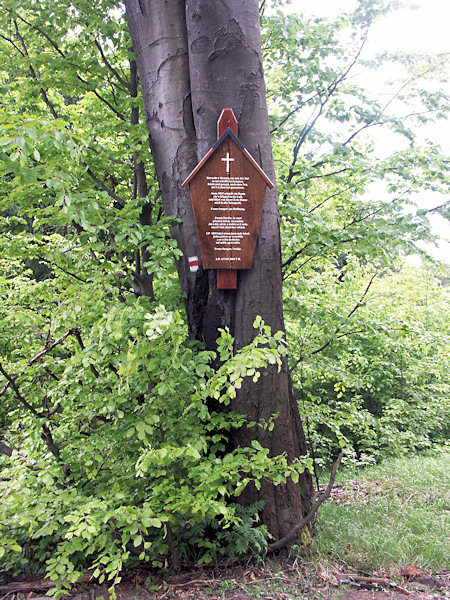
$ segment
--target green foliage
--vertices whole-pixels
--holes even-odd
[[[238,427],[271,427],[271,423],[249,423],[244,415],[213,412],[208,405],[212,397],[227,405],[246,376],[257,378],[262,368],[279,362],[286,349],[279,334],[272,336],[269,328],[258,319],[253,343],[234,355],[232,337],[223,330],[217,344],[221,367],[215,372],[210,365],[215,356],[187,338],[186,323],[177,309],[181,296],[171,274],[175,272],[174,258],[180,255],[169,235],[169,227],[177,224],[163,215],[158,200],[133,194],[121,203],[128,170],[138,160],[142,139],[133,139],[133,131],[101,118],[100,99],[84,89],[82,99],[57,108],[65,118],[54,119],[20,113],[11,98],[15,95],[29,109],[30,98],[11,85],[9,100],[2,105],[0,246],[1,252],[0,294],[2,405],[0,416],[2,439],[9,452],[0,456],[2,508],[0,530],[2,570],[33,571],[45,568],[50,578],[56,581],[55,596],[60,596],[89,568],[100,582],[108,581],[112,595],[123,568],[140,560],[176,564],[179,556],[193,552],[195,526],[214,521],[217,529],[196,559],[208,562],[213,554],[235,551],[234,538],[255,551],[264,547],[265,530],[256,524],[254,513],[242,516],[229,500],[238,497],[246,485],[266,477],[280,484],[290,476],[296,479],[304,464],[287,465],[284,456],[271,458],[256,441],[248,448],[226,451],[228,431]],[[142,296],[139,284],[142,276],[152,277],[149,297]],[[93,135],[102,146],[102,159],[92,149]],[[147,210],[158,217],[156,221],[141,219]],[[25,78],[31,97],[37,88]],[[99,175],[91,175],[93,157]],[[116,183],[105,187],[97,180]],[[232,531],[225,541],[222,530]],[[252,527],[256,543],[250,542]],[[149,157],[144,166],[151,170]]]
[[[230,451],[226,444],[229,431],[238,427],[272,427],[273,422],[250,423],[244,415],[211,410],[211,398],[228,405],[247,376],[256,380],[267,365],[279,365],[286,348],[281,334],[273,335],[260,319],[255,322],[255,338],[249,346],[234,354],[233,340],[227,331],[218,332],[217,356],[188,339],[186,324],[180,311],[181,297],[174,275],[179,252],[168,231],[179,224],[164,215],[148,149],[148,133],[138,114],[142,110],[137,76],[122,14],[108,1],[94,7],[80,2],[76,11],[66,2],[32,8],[21,2],[7,4],[0,18],[5,35],[0,38],[0,50],[6,59],[0,70],[1,100],[0,163],[0,300],[1,393],[0,426],[2,432],[0,546],[2,570],[18,572],[46,569],[58,597],[89,568],[100,582],[109,581],[111,595],[124,567],[140,560],[176,565],[181,555],[192,554],[198,535],[195,530],[209,523],[211,534],[195,557],[205,563],[218,554],[263,550],[267,536],[254,511],[242,511],[232,502],[249,483],[258,487],[263,476],[279,484],[291,476],[295,481],[307,462],[288,466],[284,456],[272,457],[257,443]],[[222,364],[215,372],[211,365],[216,358]]]
[[[448,189],[447,157],[440,152],[439,145],[419,135],[420,128],[446,118],[448,110],[448,98],[439,88],[440,80],[446,82],[448,57],[394,56],[383,54],[377,57],[365,55],[365,46],[371,24],[385,15],[392,7],[383,7],[381,2],[364,1],[352,14],[343,14],[334,21],[317,20],[308,21],[300,16],[277,13],[264,19],[263,42],[276,167],[278,171],[285,277],[293,277],[307,265],[321,267],[323,262],[332,263],[344,252],[356,257],[363,263],[374,261],[388,265],[401,253],[416,251],[416,242],[431,238],[426,210],[410,211],[420,191],[436,192],[438,205]],[[358,68],[385,82],[382,93],[370,93],[358,83]],[[390,69],[394,60],[401,73],[401,81],[391,81]],[[375,134],[381,127],[388,144],[380,144]]]
[[[26,337],[24,347],[5,332],[6,349],[2,363],[3,373],[19,373],[6,392],[6,406],[1,416],[8,425],[8,442],[13,450],[11,457],[2,457],[2,512],[0,527],[4,568],[38,569],[45,565],[50,578],[58,581],[58,597],[89,568],[97,579],[110,581],[112,592],[124,566],[136,560],[149,560],[158,566],[166,555],[173,562],[180,553],[191,552],[200,527],[213,522],[218,534],[199,545],[199,559],[208,562],[213,554],[263,549],[266,536],[261,526],[252,531],[257,513],[239,510],[228,499],[239,495],[245,485],[267,477],[279,484],[305,468],[299,463],[290,467],[283,456],[268,458],[268,452],[255,442],[251,447],[225,451],[228,430],[246,425],[255,427],[241,414],[212,412],[207,401],[218,394],[220,402],[227,402],[240,379],[278,359],[277,342],[262,322],[254,343],[233,356],[215,373],[209,365],[215,353],[203,351],[186,338],[184,322],[179,313],[166,311],[162,306],[149,313],[147,301],[129,298],[124,304],[112,297],[107,310],[93,297],[94,303],[104,316],[95,320],[80,346],[80,329],[73,330],[52,352],[48,352],[28,370],[30,341]],[[42,333],[30,322],[20,326],[39,342]],[[232,343],[228,333],[222,332],[219,348]],[[53,326],[57,332],[62,320],[56,316]],[[223,531],[233,525],[234,529],[225,535]],[[35,283],[41,289],[48,281]]]
[[[106,0],[94,8],[88,3],[78,3],[76,10],[67,2],[30,7],[26,2],[7,3],[2,12],[0,24],[5,34],[0,40],[0,51],[5,60],[0,71],[2,98],[0,106],[0,147],[2,155],[0,191],[5,228],[16,235],[20,230],[33,246],[31,260],[38,259],[54,269],[67,269],[67,258],[47,247],[47,239],[39,236],[58,232],[73,246],[88,245],[90,257],[102,271],[115,270],[118,283],[140,295],[154,296],[158,278],[164,271],[164,286],[167,287],[167,273],[175,273],[173,258],[180,255],[168,231],[178,223],[163,214],[148,143],[148,132],[139,115],[142,111],[136,67],[128,50],[130,45],[124,18],[113,2]]]
[[[428,78],[445,76],[443,59],[397,56],[408,85],[393,89],[394,102],[384,104],[356,85],[350,75],[356,64],[374,70],[394,57],[369,59],[361,54],[366,28],[386,10],[378,3],[362,2],[354,14],[341,16],[336,23],[312,22],[280,12],[265,17],[263,36],[282,217],[287,341],[256,318],[254,341],[236,353],[229,330],[220,331],[215,354],[188,339],[175,267],[180,252],[169,233],[178,223],[163,212],[144,122],[137,78],[124,18],[113,1],[57,3],[4,2],[1,14],[0,131],[0,453],[0,569],[26,573],[44,568],[57,583],[57,597],[88,568],[113,591],[123,568],[142,559],[158,566],[185,558],[206,562],[226,556],[265,551],[268,534],[258,522],[259,505],[245,509],[234,503],[247,484],[258,488],[263,477],[279,484],[310,466],[309,458],[288,466],[283,456],[273,457],[257,442],[229,451],[228,432],[239,427],[272,427],[274,422],[249,422],[245,415],[214,411],[211,406],[228,406],[247,377],[256,382],[266,366],[279,367],[288,348],[293,380],[319,465],[326,463],[339,444],[363,463],[387,454],[428,449],[446,435],[446,313],[448,276],[436,267],[399,268],[398,256],[417,250],[417,240],[431,239],[426,210],[410,213],[414,195],[427,189],[441,194],[448,183],[444,158],[436,144],[416,139],[415,126],[445,117],[445,98]],[[379,126],[394,132],[396,143],[390,156],[379,156],[371,130]]]
[[[199,562],[218,561],[220,557],[240,556],[251,553],[257,555],[263,555],[267,547],[270,536],[265,525],[256,525],[259,521],[258,511],[263,508],[263,503],[259,502],[249,507],[242,506],[238,504],[229,504],[233,510],[237,521],[227,528],[223,528],[217,519],[206,520],[193,527],[192,534],[195,548],[203,553]],[[214,541],[211,541],[211,529],[214,533]]]
[[[447,157],[421,133],[421,126],[434,124],[448,116],[448,98],[441,89],[448,77],[448,56],[367,55],[366,43],[372,22],[381,19],[394,7],[364,0],[351,15],[342,13],[335,21],[310,20],[280,11],[266,12],[263,22],[263,41],[275,161],[278,169],[283,253],[285,311],[290,362],[297,395],[309,431],[310,445],[320,467],[327,464],[340,445],[363,462],[377,460],[387,454],[423,450],[446,439],[448,416],[448,318],[448,276],[426,259],[420,269],[402,267],[405,254],[424,253],[417,244],[432,239],[426,210],[415,207],[415,200],[425,193],[435,195],[437,211],[444,215],[448,203],[441,201],[448,188]],[[378,93],[358,85],[360,69],[384,84]],[[389,143],[381,144],[374,132],[381,128]],[[392,62],[401,80],[392,80]]]
[[[321,464],[329,459],[330,449],[338,445],[355,452],[360,461],[370,461],[394,453],[399,454],[429,449],[431,445],[444,443],[448,435],[449,411],[448,367],[449,303],[448,286],[442,284],[445,271],[424,265],[421,269],[404,266],[397,271],[375,279],[372,269],[360,269],[354,262],[346,265],[340,282],[336,282],[336,268],[317,273],[292,293],[288,305],[290,346],[297,349],[294,379],[301,405],[308,418],[312,444]]]

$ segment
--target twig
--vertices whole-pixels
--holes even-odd
[[[190,580],[185,582],[177,583],[171,583],[167,582],[168,587],[182,587],[194,584],[210,584],[215,582],[217,580],[213,579],[208,579],[210,580]]]
[[[412,593],[388,579],[384,578],[367,576],[362,576],[354,574],[346,574],[347,580],[340,581],[341,583],[350,582],[348,583],[355,582],[361,584],[373,584],[377,587],[384,585],[384,586],[388,586],[406,595],[410,595]]]
[[[339,466],[343,457],[342,451],[333,465],[328,485],[325,491],[316,502],[306,517],[305,517],[297,524],[283,537],[279,540],[269,545],[267,551],[272,552],[280,549],[284,547],[294,538],[296,534],[308,524],[312,519],[321,505],[330,495]]]
[[[40,255],[37,255],[37,258],[41,261],[51,265],[52,266],[58,269],[81,282],[86,283],[87,283],[87,280],[82,278],[75,274],[69,271],[44,257]]]
[[[438,206],[427,210],[426,213],[427,214],[432,212],[437,211],[443,208],[447,208],[450,202],[448,201],[447,201],[442,204]]]
[[[30,366],[41,359],[41,358],[60,344],[70,335],[75,335],[78,330],[77,328],[72,328],[59,338],[51,344],[47,346],[37,354],[28,361],[28,366]],[[0,370],[7,380],[7,382],[0,391],[0,398],[9,387],[24,373],[16,374],[9,376],[2,367]]]
[[[1,600],[5,600],[9,595],[14,594],[21,591],[21,589],[15,589],[6,593],[1,599]]]
[[[94,42],[100,53],[103,61],[106,66],[116,78],[120,84],[124,86],[128,91],[129,87],[129,83],[123,79],[121,75],[118,72],[111,64],[108,60],[105,54],[101,45],[97,39],[95,39]]]
[[[321,352],[327,348],[334,340],[354,333],[360,333],[359,331],[349,332],[338,335],[341,331],[344,326],[345,325],[341,324],[335,330],[332,337],[329,338],[321,347],[317,348],[306,355],[307,356],[312,356]],[[351,318],[358,308],[362,306],[363,301],[367,294],[374,280],[378,273],[374,273],[368,283],[361,297],[347,315],[346,318],[347,319]],[[290,369],[291,373],[304,359],[306,357],[302,355],[294,364]]]

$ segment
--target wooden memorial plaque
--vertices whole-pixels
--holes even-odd
[[[200,245],[203,269],[218,269],[218,289],[233,289],[237,287],[236,273],[225,273],[239,269],[251,269],[263,206],[266,184],[273,189],[274,185],[245,148],[233,131],[237,131],[237,122],[231,109],[225,109],[218,121],[218,140],[183,183],[183,187],[190,183],[190,192]],[[230,123],[233,128],[223,126]]]

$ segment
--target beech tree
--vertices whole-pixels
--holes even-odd
[[[262,63],[258,4],[256,0],[208,1],[142,1],[126,0],[126,13],[138,67],[150,141],[166,214],[179,217],[181,222],[173,231],[183,255],[178,262],[178,271],[185,295],[190,334],[205,343],[207,348],[214,348],[219,328],[228,328],[235,339],[237,349],[247,345],[254,336],[253,322],[258,315],[275,331],[284,330],[281,281],[280,225],[276,191],[267,190],[257,245],[252,270],[238,272],[238,290],[217,290],[215,271],[199,269],[195,274],[189,271],[188,257],[200,254],[189,192],[181,188],[182,182],[216,140],[216,121],[223,108],[231,106],[237,116],[242,141],[269,176],[275,180]],[[259,381],[245,384],[232,403],[232,409],[255,420],[277,414],[273,431],[259,431],[257,440],[274,455],[286,453],[291,460],[306,453],[304,434],[287,367],[285,362],[281,370],[269,369]],[[298,485],[292,482],[276,488],[271,483],[263,484],[260,495],[251,489],[244,493],[246,502],[253,502],[259,495],[265,500],[263,519],[274,537],[285,535],[310,507],[311,479],[306,472]],[[233,444],[248,445],[249,430],[242,429],[235,434]]]

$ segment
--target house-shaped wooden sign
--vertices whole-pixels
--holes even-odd
[[[224,109],[218,121],[218,140],[181,185],[190,184],[190,192],[199,240],[203,269],[218,269],[218,287],[224,289],[236,288],[236,272],[230,277],[220,272],[241,269],[251,269],[263,206],[266,185],[273,189],[274,185],[237,137],[237,121],[231,109]]]

